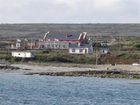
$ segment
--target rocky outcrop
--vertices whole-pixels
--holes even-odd
[[[0,65],[0,69],[5,70],[17,70],[21,68],[18,67],[10,66],[4,65]]]

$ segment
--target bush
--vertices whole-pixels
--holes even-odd
[[[139,50],[140,46],[140,43],[138,43],[134,45],[134,48],[138,48]]]
[[[50,55],[47,57],[47,61],[56,62],[72,62],[70,58],[69,60],[69,57],[67,55],[61,54],[53,54],[55,55]]]
[[[51,49],[47,49],[47,50],[42,51],[42,53],[46,53],[47,54],[51,52]]]

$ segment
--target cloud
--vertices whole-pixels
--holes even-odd
[[[127,23],[125,22],[131,23],[135,22],[136,23],[140,23],[140,7],[139,0],[0,0],[0,22],[3,23],[28,23],[32,22],[33,23]]]
[[[120,0],[104,0],[106,1],[100,0],[95,0],[95,5],[98,9],[99,8],[103,9],[112,7],[117,6],[119,6]]]

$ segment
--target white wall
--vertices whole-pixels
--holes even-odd
[[[84,54],[84,50],[83,52],[80,52],[80,49],[73,48],[69,48],[69,53],[72,54]]]
[[[69,48],[69,53],[72,54],[92,54],[93,52],[93,48],[91,47],[89,48]],[[82,51],[79,50],[83,49],[82,50]],[[73,51],[74,50],[76,51]]]
[[[23,58],[32,58],[33,56],[31,52],[12,52],[12,57]]]
[[[72,54],[88,54],[89,52],[88,48],[69,48],[69,53]],[[74,52],[74,50],[75,50],[75,51]],[[83,51],[80,51],[81,50]]]

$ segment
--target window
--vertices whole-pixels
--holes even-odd
[[[41,45],[41,48],[45,48],[45,46],[43,45]]]
[[[83,49],[79,49],[79,52],[83,52]]]
[[[52,48],[54,48],[54,45],[52,43]]]
[[[75,52],[75,49],[72,49],[72,52]]]
[[[47,48],[50,48],[50,45],[48,43]]]
[[[67,46],[63,45],[63,49],[64,48]]]
[[[55,45],[56,49],[58,46],[59,45]]]

